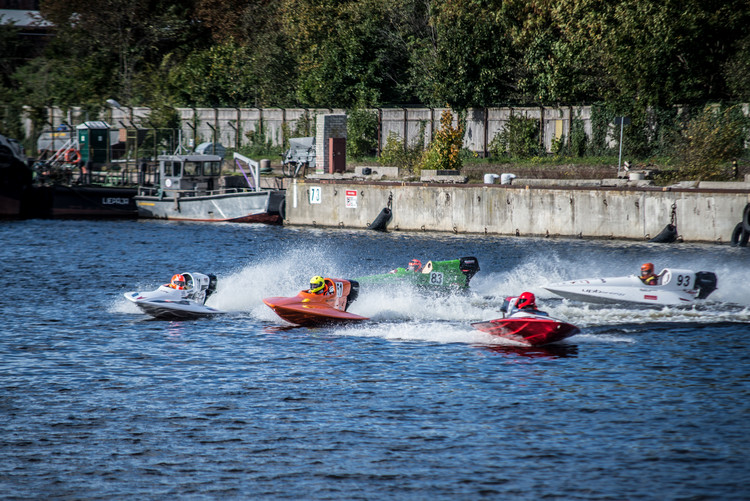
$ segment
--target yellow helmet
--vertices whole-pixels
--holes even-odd
[[[324,279],[320,276],[315,276],[310,279],[310,287],[309,291],[312,293],[316,293],[320,291],[325,287],[325,283]]]

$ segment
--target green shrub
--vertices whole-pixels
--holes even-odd
[[[425,123],[420,123],[420,133],[417,140],[410,145],[405,145],[403,140],[395,132],[391,131],[386,139],[386,143],[381,152],[378,162],[382,165],[396,166],[411,173],[416,173],[420,170],[423,152],[423,148],[425,131]]]
[[[453,113],[449,110],[444,110],[441,115],[441,125],[428,149],[422,157],[420,164],[420,170],[458,170],[462,167],[463,159],[461,155],[465,126],[465,120],[460,116],[456,127],[452,126],[453,118]]]
[[[528,158],[540,153],[539,134],[539,121],[536,119],[512,115],[504,126],[502,131],[496,134],[488,146],[488,148],[493,157]]]
[[[708,105],[703,111],[689,121],[683,130],[677,148],[678,170],[682,177],[687,179],[708,180],[727,179],[730,173],[726,163],[742,155],[748,130],[747,121],[737,105],[723,110]]]
[[[359,109],[355,109],[349,112],[347,119],[347,156],[356,159],[374,155],[377,147],[378,119],[377,113],[371,110]]]
[[[569,154],[576,157],[583,157],[586,153],[588,142],[588,136],[586,135],[584,122],[579,118],[574,118],[572,121],[570,134],[569,149]]]
[[[275,146],[270,138],[267,137],[265,124],[262,121],[258,129],[248,131],[244,134],[248,138],[248,143],[240,148],[241,153],[251,158],[266,157],[278,157],[282,155],[282,146]]]
[[[294,124],[292,129],[287,122],[282,124],[283,144],[283,150],[286,151],[289,147],[289,139],[299,137],[309,137],[313,135],[316,127],[316,118],[313,116],[306,110],[303,114]]]

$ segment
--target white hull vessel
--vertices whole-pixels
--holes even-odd
[[[215,291],[216,281],[214,275],[205,275],[198,273],[182,273],[186,280],[186,288],[177,290],[164,284],[154,291],[146,292],[130,292],[124,293],[125,298],[132,302],[146,313],[158,319],[167,319],[172,320],[197,318],[221,314],[226,312],[205,305],[205,300]]]
[[[234,157],[246,180],[248,186],[241,188],[220,187],[222,157],[215,155],[193,154],[184,154],[163,155],[159,157],[159,186],[141,186],[134,199],[139,217],[189,221],[280,224],[284,217],[284,191],[260,188],[260,177],[258,163],[235,152]],[[250,177],[246,175],[240,164],[240,160],[248,165]]]
[[[715,274],[711,272],[697,272],[681,269],[664,269],[658,276],[657,285],[646,285],[635,275],[620,277],[598,278],[581,279],[544,286],[545,289],[567,299],[597,303],[621,303],[642,304],[662,306],[677,306],[693,304],[697,300],[704,299],[716,289],[717,280]]]

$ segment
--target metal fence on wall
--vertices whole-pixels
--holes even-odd
[[[345,109],[263,108],[177,108],[180,118],[183,147],[192,148],[203,142],[219,143],[234,150],[260,140],[280,147],[288,136],[314,136],[314,119],[319,114],[346,114]],[[476,108],[467,110],[464,146],[479,155],[486,156],[491,142],[504,128],[511,116],[521,116],[539,121],[541,143],[550,152],[555,140],[569,138],[573,119],[580,119],[587,135],[591,135],[591,106],[575,107],[536,107]],[[380,108],[371,110],[378,115],[378,150],[384,146],[390,134],[407,144],[413,144],[419,140],[424,126],[424,145],[428,145],[440,125],[440,117],[445,108]],[[107,108],[97,117],[86,116],[80,109],[63,110],[55,107],[48,108],[48,122],[53,129],[63,124],[74,126],[89,120],[105,120],[115,129],[154,129],[149,120],[150,109],[143,107]],[[31,121],[27,119],[25,125],[28,138],[34,134]],[[454,125],[457,119],[454,112]]]

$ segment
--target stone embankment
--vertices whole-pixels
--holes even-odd
[[[744,208],[750,201],[750,182],[724,183],[684,183],[667,187],[655,187],[649,181],[605,180],[564,180],[514,179],[511,184],[463,184],[388,180],[384,174],[375,173],[376,181],[371,180],[373,173],[364,176],[360,172],[352,176],[321,176],[292,181],[287,190],[285,224],[356,228],[367,228],[387,207],[393,216],[388,225],[389,230],[426,231],[527,236],[551,236],[648,240],[656,236],[669,224],[674,224],[683,241],[728,243],[738,222],[742,221]]]

